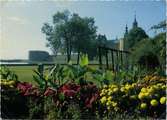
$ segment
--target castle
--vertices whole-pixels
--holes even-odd
[[[127,24],[126,24],[124,36],[124,38],[120,38],[118,42],[119,42],[119,47],[118,45],[119,50],[127,50],[126,45],[126,41],[125,43],[129,30],[128,32],[128,28]],[[134,21],[132,25],[132,29],[137,28],[138,27],[138,23],[136,19],[136,13],[135,16]]]
[[[142,35],[146,37],[147,37],[146,33],[145,32],[142,28],[138,26],[138,23],[136,19],[136,13],[134,17],[134,23],[133,21],[132,27],[129,31],[128,28],[127,24],[126,23],[124,35],[122,39],[121,37],[118,41],[118,45],[117,49],[122,50],[127,50],[135,44],[133,44],[129,45],[129,42],[130,42],[134,43],[139,41],[140,39],[137,38],[139,36],[137,35]],[[129,41],[128,37],[130,35],[135,35],[135,36],[137,39],[136,41],[134,40]],[[135,31],[137,33],[134,33],[134,29]]]

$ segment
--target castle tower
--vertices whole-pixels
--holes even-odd
[[[121,43],[120,47],[121,45],[121,50],[126,50],[126,45],[127,39],[126,41],[128,33],[128,28],[127,24],[126,24],[124,36],[123,40],[122,38],[120,45]]]
[[[133,29],[134,28],[138,27],[138,24],[136,18],[136,13],[135,13],[133,25]]]
[[[125,32],[124,36],[128,34],[128,28],[126,23]]]

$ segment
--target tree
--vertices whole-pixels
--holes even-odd
[[[54,24],[50,25],[47,23],[46,22],[42,28],[42,32],[46,34],[46,38],[48,41],[48,46],[52,49],[53,53],[55,53],[65,51],[65,52],[67,55],[67,60],[69,61],[71,57],[71,53],[73,52],[77,52],[80,53],[80,52],[84,53],[88,53],[88,55],[89,55],[93,45],[91,44],[93,44],[96,37],[96,31],[97,27],[94,24],[95,22],[93,18],[83,17],[83,18],[81,17],[77,14],[70,14],[70,12],[69,11],[66,11],[62,12],[57,12],[53,17],[53,23]]]
[[[156,25],[154,25],[149,29],[154,30],[161,29],[166,30],[166,20],[162,21],[158,24]]]
[[[92,51],[95,46],[94,45],[94,44],[96,37],[96,31],[97,27],[93,24],[95,23],[93,18],[89,17],[91,18],[86,17],[82,18],[77,14],[73,14],[71,20],[69,21],[70,29],[72,33],[72,38],[73,52],[77,52],[78,53],[82,52],[83,53],[87,53],[89,56],[89,58],[92,58],[95,54],[93,56]]]
[[[103,35],[99,34],[97,37],[97,45],[103,47],[105,47],[107,44],[107,39],[105,35]]]
[[[131,62],[134,64],[146,65],[146,62],[148,66],[158,66],[160,63],[162,67],[165,67],[166,48],[165,45],[166,47],[166,35],[165,33],[161,33],[157,35],[153,38],[147,38],[142,40],[136,44],[133,48],[135,49],[130,53],[132,53],[131,56]]]
[[[165,67],[166,63],[166,32],[162,32],[164,33],[160,33],[154,37],[152,41],[154,45],[153,49],[154,51],[158,57],[162,66]]]
[[[61,51],[65,51],[66,50],[68,62],[70,59],[70,48],[69,43],[70,37],[68,31],[67,23],[69,20],[69,13],[70,15],[69,11],[65,10],[67,11],[59,12],[57,12],[53,17],[53,24],[51,25],[48,23],[44,23],[44,24],[41,30],[42,30],[43,33],[46,34],[46,38],[48,42],[47,45],[47,47],[50,47],[52,51],[56,56],[57,54],[57,53]]]
[[[133,46],[140,41],[145,38],[148,38],[148,36],[142,28],[138,27],[134,27],[134,29],[133,27],[125,37],[124,39],[125,41],[125,46],[126,50],[132,50]]]

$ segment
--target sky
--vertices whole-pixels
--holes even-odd
[[[151,26],[157,24],[161,21],[166,19],[166,5],[165,0],[155,1],[157,0],[149,0],[117,1],[98,1],[94,0],[90,1],[67,1],[69,0],[58,1],[46,0],[48,1],[33,0],[29,0],[25,1],[17,0],[12,1],[10,0],[0,0],[0,59],[28,59],[28,50],[41,50],[48,51],[51,55],[52,53],[49,48],[46,47],[47,40],[45,34],[41,33],[41,28],[45,22],[52,23],[52,17],[56,12],[61,11],[68,9],[72,13],[78,13],[82,17],[93,17],[95,20],[95,25],[98,27],[97,32],[99,34],[105,34],[108,40],[123,37],[125,30],[125,25],[127,24],[129,29],[131,28],[134,20],[134,16],[136,11],[136,16],[139,26],[143,28],[149,36],[154,36],[154,31],[148,31]]]

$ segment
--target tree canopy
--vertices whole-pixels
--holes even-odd
[[[142,40],[142,39],[147,38],[148,38],[148,36],[142,28],[138,27],[135,27],[131,29],[127,35],[126,34],[124,39],[125,41],[125,49],[127,50],[131,50],[135,44]]]
[[[152,63],[148,61],[153,61],[154,62],[152,57],[150,56],[152,56],[157,59],[158,59],[159,63],[163,66],[165,66],[165,61],[166,49],[165,45],[166,47],[166,35],[165,33],[161,33],[157,35],[153,38],[147,38],[142,40],[137,44],[133,47],[134,49],[132,52],[131,58],[132,62],[132,63],[136,64],[137,63],[142,64],[142,60],[144,65],[146,61],[146,57],[147,58],[147,62],[151,64]],[[157,61],[156,63],[158,63]]]
[[[57,12],[53,17],[53,22],[51,25],[48,23],[44,23],[43,28],[42,26],[42,31],[46,36],[46,38],[48,42],[47,46],[50,47],[54,54],[57,54],[58,52],[67,54],[67,59],[69,62],[71,55],[72,52],[77,53],[75,52],[81,53],[79,52],[86,53],[89,55],[93,55],[92,54],[90,51],[94,48],[91,48],[95,46],[93,44],[96,38],[96,31],[97,27],[95,26],[95,22],[93,18],[89,17],[81,17],[77,14],[75,13],[71,14],[68,10],[61,12]]]

